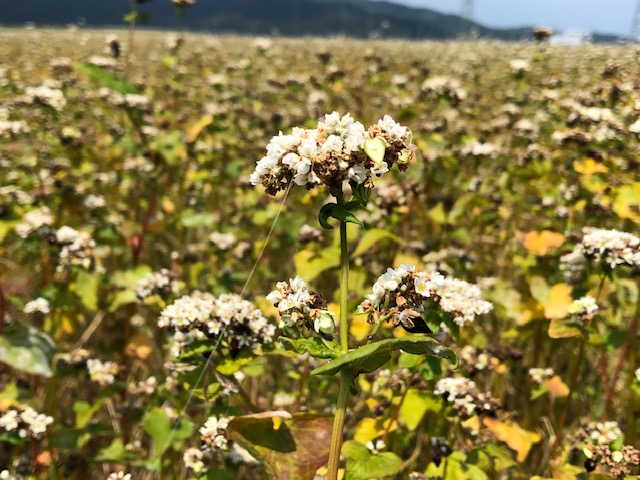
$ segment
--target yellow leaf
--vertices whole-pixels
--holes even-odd
[[[554,285],[550,289],[543,278],[539,276],[533,276],[530,281],[530,288],[532,295],[544,310],[544,314],[547,319],[559,319],[567,317],[568,308],[572,301],[571,294],[572,290],[570,286],[563,283]]]
[[[203,130],[213,122],[213,118],[211,115],[207,115],[202,117],[199,121],[189,127],[187,131],[187,143],[194,143]]]
[[[389,419],[383,423],[382,419],[364,418],[356,426],[354,434],[354,439],[363,444],[373,440],[381,435],[385,430],[386,426],[391,419]],[[389,430],[391,432],[398,428],[398,423],[394,421]]]
[[[549,392],[553,397],[567,397],[569,394],[569,388],[563,381],[558,375],[544,381],[543,385]]]
[[[366,338],[370,331],[372,326],[367,322],[367,315],[354,315],[352,318],[349,330],[351,335],[355,338],[358,342]]]
[[[477,434],[478,431],[479,433],[480,425],[479,416],[475,415],[461,423],[462,427],[470,431],[473,435]]]
[[[566,317],[569,305],[573,302],[571,295],[572,290],[570,286],[566,284],[557,284],[552,287],[550,293],[550,299],[549,303],[543,306],[545,312],[545,316],[550,319]]]
[[[559,233],[546,230],[538,232],[536,231],[532,231],[524,235],[522,242],[526,249],[530,252],[536,255],[541,256],[547,255],[550,251],[564,244],[565,236]]]
[[[624,185],[617,189],[616,195],[613,204],[612,209],[620,218],[629,219],[640,225],[640,183],[636,183],[632,185]]]
[[[166,197],[162,197],[161,201],[161,205],[163,210],[168,213],[172,213],[176,211],[176,207],[174,203],[170,198],[165,196]]]
[[[597,163],[594,159],[590,158],[579,160],[574,161],[573,166],[574,170],[578,173],[585,175],[592,175],[598,173],[604,173],[608,172],[608,168],[604,165],[600,163]]]
[[[489,418],[485,418],[482,423],[500,440],[507,444],[507,446],[516,452],[518,462],[524,462],[533,444],[540,442],[541,438],[538,433],[526,431],[516,424],[508,424]]]
[[[281,417],[275,416],[273,418],[272,416],[272,421],[274,430],[279,430],[279,429],[283,422]]]
[[[127,355],[137,357],[142,360],[146,360],[149,356],[153,350],[153,346],[151,340],[147,335],[143,334],[137,334],[132,338],[130,342],[127,346],[125,351]]]

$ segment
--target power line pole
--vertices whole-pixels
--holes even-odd
[[[462,18],[466,20],[468,29],[467,34],[468,37],[472,37],[475,36],[475,29],[473,24],[474,20],[474,0],[463,0],[462,15],[461,13]],[[640,0],[637,1],[640,2]]]
[[[633,17],[630,34],[630,40],[635,43],[638,42],[638,38],[640,34],[640,0],[637,0],[634,12]]]

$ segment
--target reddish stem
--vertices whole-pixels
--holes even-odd
[[[640,318],[640,302],[639,300],[634,316],[626,334],[625,339],[620,351],[615,371],[611,381],[608,386],[606,394],[605,406],[602,413],[601,422],[606,421],[613,399],[613,394],[620,374],[624,365],[624,361],[631,341],[636,341],[637,337],[638,325]]]

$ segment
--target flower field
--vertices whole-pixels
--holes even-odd
[[[634,45],[566,47],[546,43],[364,41],[343,39],[244,38],[151,32],[0,29],[0,479],[429,479],[583,479],[636,478],[640,471],[640,50]]]

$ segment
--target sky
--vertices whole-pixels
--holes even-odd
[[[474,0],[474,19],[481,24],[498,27],[533,26],[539,25],[549,27],[557,31],[572,29],[589,32],[610,33],[627,36],[630,32],[636,0]],[[449,13],[459,14],[462,10],[463,0],[397,0],[408,5],[429,8]]]

